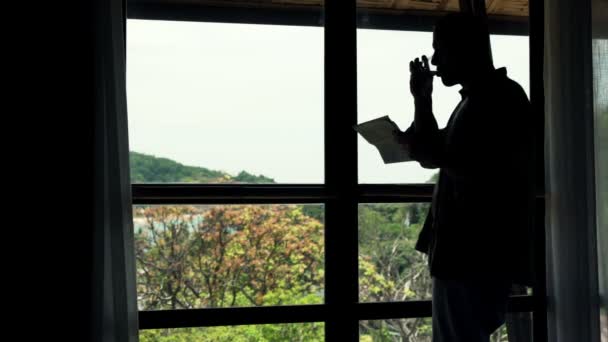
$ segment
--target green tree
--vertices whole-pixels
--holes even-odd
[[[366,302],[383,302],[427,299],[431,298],[431,282],[428,274],[426,257],[414,249],[423,221],[429,204],[405,203],[398,204],[363,204],[359,206],[359,266],[360,300]],[[378,341],[400,341],[411,342],[430,341],[430,321],[426,318],[418,318],[404,320],[398,319],[378,321],[365,321],[360,323],[361,340]]]

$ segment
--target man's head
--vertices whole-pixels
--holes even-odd
[[[430,63],[437,66],[438,75],[446,87],[464,83],[480,74],[493,69],[488,30],[483,20],[475,16],[458,13],[453,13],[441,18],[435,25],[433,40],[434,53]]]

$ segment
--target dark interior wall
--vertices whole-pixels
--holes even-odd
[[[28,22],[37,24],[31,35],[22,38],[26,46],[23,52],[29,57],[23,68],[12,65],[8,69],[18,69],[20,74],[33,73],[25,79],[24,99],[12,112],[20,115],[24,122],[22,127],[5,127],[6,131],[26,133],[4,148],[27,147],[22,151],[26,163],[13,165],[24,172],[18,178],[9,180],[10,187],[23,182],[27,185],[26,197],[15,204],[26,209],[20,228],[24,235],[23,240],[6,243],[7,247],[15,250],[11,259],[23,261],[19,267],[27,274],[25,278],[17,278],[19,286],[27,289],[23,296],[31,301],[31,305],[19,304],[28,313],[17,316],[26,323],[26,329],[20,332],[23,339],[29,340],[31,334],[40,334],[43,341],[90,341],[91,308],[90,304],[93,285],[91,281],[93,233],[93,160],[92,156],[94,99],[93,59],[93,3],[97,1],[69,1],[52,4],[52,10],[40,9],[44,16],[44,20],[22,17]]]

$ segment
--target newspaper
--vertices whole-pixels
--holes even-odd
[[[385,164],[410,161],[414,160],[410,156],[409,151],[401,144],[396,139],[395,134],[402,132],[397,125],[388,116],[384,116],[360,124],[353,127],[368,142],[377,148]]]

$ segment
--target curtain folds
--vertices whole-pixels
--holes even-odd
[[[557,342],[582,341],[598,342],[599,336],[596,236],[596,206],[594,172],[595,161],[594,150],[593,95],[591,24],[591,0],[545,0],[545,157],[547,254],[548,340]]]
[[[129,168],[128,129],[127,121],[125,55],[125,13],[123,0],[95,0],[95,82],[94,177],[94,248],[92,312],[92,341],[133,342],[138,341],[137,303],[136,298],[135,273]]]

